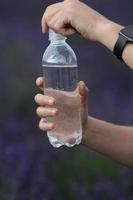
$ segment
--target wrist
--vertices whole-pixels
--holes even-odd
[[[112,51],[113,51],[115,45],[119,35],[120,30],[124,28],[124,27],[111,21],[107,20],[106,21],[102,23],[101,27],[98,28],[100,29],[99,34],[97,40],[97,41],[105,46]]]
[[[90,137],[91,131],[90,132],[91,126],[91,121],[92,121],[90,116],[89,115],[86,123],[86,124],[83,128],[83,132],[82,141],[82,145],[85,145],[86,144],[89,137]]]

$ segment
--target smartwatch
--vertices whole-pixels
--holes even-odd
[[[128,26],[123,29],[119,32],[119,36],[117,42],[116,40],[116,44],[115,44],[113,52],[116,57],[122,61],[123,61],[122,56],[123,51],[125,47],[128,43],[133,43],[133,25],[129,25],[131,26]]]

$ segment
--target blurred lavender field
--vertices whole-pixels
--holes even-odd
[[[0,5],[0,70],[1,68],[0,78],[1,82],[0,87],[1,94],[0,99],[1,104],[0,109],[0,200],[76,200],[133,200],[133,171],[125,167],[121,167],[112,161],[80,146],[70,149],[66,148],[54,149],[50,145],[45,134],[42,134],[38,127],[39,120],[36,116],[36,106],[34,102],[34,95],[39,92],[35,85],[35,81],[36,77],[42,74],[41,63],[42,54],[48,44],[48,36],[41,33],[40,20],[45,6],[55,2],[51,0],[44,1],[34,1],[36,0],[22,1],[12,0],[11,2],[6,0],[1,0]],[[92,116],[115,123],[126,125],[133,125],[133,72],[128,67],[121,63],[106,49],[101,45],[89,42],[76,35],[76,36],[69,37],[68,41],[75,51],[78,57],[79,69],[79,79],[84,80],[90,89],[89,107],[89,111]],[[85,2],[106,16],[115,21],[124,25],[133,24],[133,15],[132,11],[133,5],[132,1],[118,0],[114,1],[110,0],[105,1],[101,0],[86,0]]]

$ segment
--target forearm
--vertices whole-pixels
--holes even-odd
[[[115,160],[120,163],[126,165],[130,167],[133,167],[133,128],[131,127],[126,127],[122,126],[114,125],[110,123],[99,120],[89,117],[88,118],[88,127],[84,134],[82,142],[82,144],[95,151],[109,157],[114,160]]]
[[[103,24],[101,32],[99,30],[100,34],[98,40],[101,43],[105,46],[112,51],[113,51],[115,44],[118,38],[118,35],[121,29],[124,28],[124,27],[108,20],[104,23],[106,24]],[[133,44],[127,44],[123,52],[122,57],[125,63],[131,67],[133,70]]]

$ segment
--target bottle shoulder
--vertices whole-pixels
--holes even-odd
[[[50,43],[50,44],[45,51],[43,55],[42,63],[44,64],[47,63],[55,64],[72,65],[77,65],[77,58],[72,48],[65,42],[63,43],[58,44],[54,43]]]

